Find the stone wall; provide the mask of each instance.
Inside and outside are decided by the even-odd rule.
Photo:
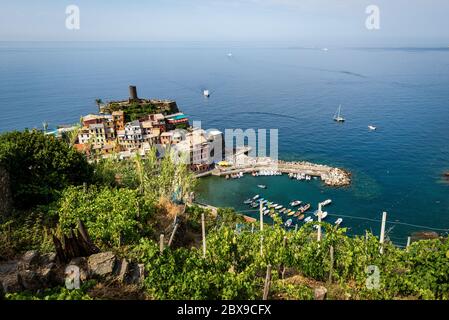
[[[12,199],[10,189],[10,181],[8,172],[4,169],[5,168],[0,167],[0,215],[9,215],[12,208]]]

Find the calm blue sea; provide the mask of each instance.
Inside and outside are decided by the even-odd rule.
[[[0,43],[0,131],[39,127],[44,120],[53,125],[77,122],[81,115],[96,111],[94,100],[99,97],[104,100],[128,98],[128,85],[135,84],[141,97],[176,99],[180,108],[194,120],[202,120],[204,128],[278,128],[280,158],[313,161],[346,168],[353,173],[353,183],[349,188],[337,189],[325,187],[316,181],[308,182],[291,181],[286,177],[245,178],[232,181],[216,178],[205,178],[199,186],[199,198],[212,204],[244,210],[243,200],[257,193],[276,202],[285,204],[296,198],[313,204],[331,197],[334,202],[328,209],[330,223],[340,216],[351,216],[379,220],[383,211],[388,211],[388,221],[420,225],[445,229],[449,228],[449,185],[440,178],[443,171],[449,169],[449,48],[331,48],[327,51],[317,48],[303,48],[297,43],[40,43]],[[377,234],[380,223],[368,220],[344,218],[344,224],[357,234],[369,228]],[[389,223],[390,236],[396,243],[404,244],[409,233],[423,228]],[[340,103],[347,122],[341,125],[333,122],[332,117]],[[202,97],[202,89],[211,90],[211,98]],[[378,127],[377,132],[369,132],[367,128],[371,123]],[[255,186],[261,183],[269,186],[264,192]]]

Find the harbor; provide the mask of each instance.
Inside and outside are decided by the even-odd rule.
[[[218,164],[216,168],[207,173],[204,173],[200,176],[211,175],[230,178],[237,178],[249,173],[254,176],[265,175],[280,175],[287,174],[290,178],[294,178],[298,180],[303,180],[320,179],[326,186],[341,187],[351,185],[351,173],[343,169],[320,164],[316,164],[304,161],[298,162],[275,160],[265,157],[254,157],[244,156],[243,161],[239,161],[234,164],[224,161]]]

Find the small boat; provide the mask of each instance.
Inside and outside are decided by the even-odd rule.
[[[263,214],[266,215],[271,211],[268,209],[267,209],[263,211]]]
[[[228,57],[232,57],[234,55],[232,53],[228,53],[227,55]]]
[[[260,196],[258,194],[256,195],[251,199],[256,200],[260,197]]]
[[[314,221],[313,220],[313,218],[309,216],[310,217],[305,218],[304,222],[307,223]]]
[[[369,124],[368,128],[370,131],[374,131],[378,128],[376,126],[370,125]]]
[[[294,202],[293,200],[290,204],[291,207],[292,205],[292,207],[300,205],[302,202],[303,201],[296,200]]]
[[[288,219],[285,224],[288,228],[289,227],[292,225],[293,221],[292,219]]]
[[[274,208],[277,210],[279,210],[284,207],[282,205],[278,205]]]
[[[322,202],[321,203],[322,206],[324,206],[328,205],[332,203],[332,200],[330,199],[328,199]]]
[[[303,213],[310,209],[311,205],[310,204],[306,204],[306,205],[299,208],[299,210],[302,214]]]
[[[344,220],[342,218],[339,218],[335,221],[335,225],[339,226],[342,222]]]
[[[248,199],[243,202],[245,204],[251,204],[253,202],[252,199]]]
[[[265,185],[258,185],[256,186],[262,189],[266,189],[268,187]]]
[[[295,211],[291,210],[289,210],[287,214],[289,216],[293,216],[295,213]]]
[[[321,219],[325,219],[327,217],[328,213],[329,212],[321,212]]]
[[[251,207],[256,208],[258,207],[258,204],[256,202],[252,202],[251,205]]]
[[[283,214],[287,209],[286,208],[282,208],[279,212]]]
[[[344,122],[345,120],[345,118],[341,116],[341,105],[340,105],[336,114],[335,114],[333,119],[335,120],[333,121],[340,122]]]
[[[304,217],[304,214],[302,214],[298,216],[298,220],[300,220],[300,221],[304,219],[305,215]]]
[[[203,94],[205,97],[210,97],[210,93],[209,90],[205,90],[204,89]]]

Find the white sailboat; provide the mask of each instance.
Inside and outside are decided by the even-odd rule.
[[[335,115],[334,116],[334,121],[340,122],[344,122],[345,120],[345,118],[341,116],[341,105],[339,105],[339,107]]]

